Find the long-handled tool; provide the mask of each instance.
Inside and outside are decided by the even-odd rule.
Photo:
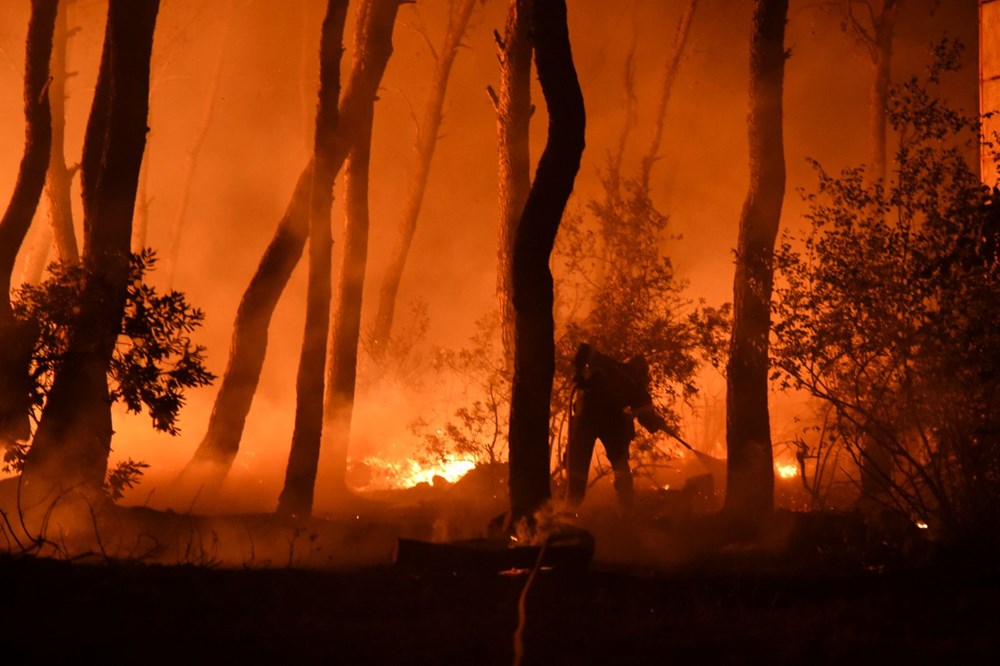
[[[726,465],[726,461],[707,454],[697,450],[691,445],[677,434],[665,427],[662,431],[692,452],[701,463],[713,473],[724,470]]]

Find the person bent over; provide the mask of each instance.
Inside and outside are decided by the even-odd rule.
[[[591,461],[596,440],[600,439],[613,470],[615,490],[620,501],[626,506],[630,506],[633,499],[633,483],[629,460],[629,447],[636,433],[634,423],[635,418],[648,431],[666,430],[666,421],[654,410],[649,390],[650,382],[648,364],[642,356],[636,356],[623,363],[594,349],[591,345],[585,343],[579,346],[574,362],[576,393],[570,425],[567,452],[568,488],[567,501],[573,506],[579,505],[584,498]]]

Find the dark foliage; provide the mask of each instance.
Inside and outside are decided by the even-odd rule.
[[[888,116],[899,141],[892,175],[885,184],[870,181],[864,168],[848,169],[833,177],[817,164],[818,190],[806,195],[808,230],[802,238],[785,236],[776,259],[782,285],[776,301],[775,376],[788,385],[802,388],[833,407],[833,437],[859,460],[880,473],[884,493],[878,500],[947,534],[996,533],[1000,512],[1000,334],[993,317],[1000,307],[1000,213],[997,190],[984,186],[969,159],[979,153],[979,122],[948,107],[935,91],[943,73],[957,66],[958,47],[944,41],[935,48],[935,62],[926,78],[909,80],[893,89]],[[879,466],[869,457],[872,450],[885,451],[890,458]]]
[[[205,368],[204,347],[193,343],[190,336],[202,323],[204,316],[201,310],[191,306],[182,292],[172,291],[162,294],[144,281],[146,274],[155,267],[155,253],[147,249],[133,255],[126,306],[119,337],[109,370],[112,400],[124,402],[130,412],[139,413],[145,408],[157,430],[177,435],[176,417],[184,403],[185,390],[210,384],[215,377]],[[68,347],[67,330],[75,315],[86,269],[57,263],[50,266],[49,278],[39,285],[23,285],[14,292],[15,315],[21,320],[32,322],[39,332],[35,346],[32,373],[34,381],[33,403],[36,420]]]

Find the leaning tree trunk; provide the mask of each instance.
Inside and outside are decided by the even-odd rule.
[[[423,119],[418,129],[415,153],[416,157],[416,170],[412,177],[399,229],[399,240],[382,279],[378,304],[372,332],[372,347],[376,355],[384,353],[390,338],[399,288],[408,257],[429,178],[430,170],[442,121],[444,101],[451,70],[477,0],[458,0],[458,10],[454,10],[453,4],[447,31],[439,54],[431,83],[431,89]]]
[[[309,200],[309,263],[306,320],[297,378],[297,395],[294,428],[284,491],[279,500],[278,513],[287,516],[308,516],[311,511],[313,488],[316,471],[315,461],[302,453],[319,449],[321,435],[327,336],[329,324],[332,240],[331,229],[332,189],[336,175],[331,160],[339,123],[340,63],[343,50],[343,36],[348,0],[329,0],[321,34],[320,59],[320,84],[313,152],[316,157],[312,174]]]
[[[70,74],[67,70],[67,55],[68,41],[74,31],[68,29],[68,2],[63,2],[57,18],[52,60],[52,75],[49,91],[52,109],[52,142],[46,187],[53,243],[60,261],[70,265],[78,265],[80,260],[72,213],[71,182],[77,167],[68,168],[65,161],[65,122],[66,82]]]
[[[662,142],[666,112],[685,48],[691,24],[698,0],[689,0],[678,24],[672,48],[666,63],[660,90],[660,95],[655,113],[653,125],[654,129],[653,136],[647,151],[642,158],[640,166],[640,182],[644,190],[648,192],[650,179],[653,166],[658,158],[659,152]]]
[[[532,113],[530,84],[532,45],[530,32],[531,0],[511,0],[503,38],[495,33],[498,44],[501,69],[500,92],[496,94],[489,90],[497,115],[499,158],[498,184],[499,190],[499,229],[497,265],[497,295],[500,313],[501,335],[505,359],[512,360],[514,352],[514,322],[513,287],[511,283],[514,237],[531,187],[529,137],[530,120]]]
[[[206,484],[219,484],[228,472],[237,453],[248,413],[258,384],[268,342],[268,329],[275,307],[303,251],[308,234],[309,204],[312,161],[300,176],[293,197],[242,299],[237,313],[229,359],[216,398],[206,434],[181,476],[198,475]],[[357,58],[340,102],[337,139],[330,147],[334,174],[338,173],[350,151],[351,139],[356,133],[364,108],[375,99],[387,62],[373,53],[371,57]],[[395,13],[400,0],[367,0],[365,7],[374,2],[377,6],[388,5]]]
[[[740,218],[734,290],[733,327],[727,371],[727,422],[728,478],[725,505],[727,512],[741,519],[756,520],[771,511],[773,504],[773,460],[768,407],[768,339],[770,331],[770,304],[773,281],[773,253],[780,217],[785,184],[782,120],[782,90],[785,55],[783,42],[788,0],[756,0],[751,39],[748,131],[750,163],[750,186]]]
[[[279,513],[295,513],[308,515],[311,510],[313,493],[322,437],[320,433],[329,433],[331,404],[348,390],[336,369],[351,367],[350,393],[353,397],[353,369],[356,364],[358,331],[367,242],[367,144],[370,140],[372,119],[376,97],[374,93],[365,96],[366,104],[358,107],[349,133],[340,137],[351,141],[351,162],[347,196],[348,228],[344,254],[344,266],[338,299],[339,309],[334,334],[338,344],[334,346],[325,402],[322,390],[312,397],[319,409],[320,419],[312,423],[316,430],[315,436],[293,443]],[[362,8],[358,15],[354,72],[370,72],[370,76],[351,84],[377,86],[392,52],[392,35],[400,0],[370,0]],[[333,483],[342,487],[346,466],[346,435],[333,452]],[[318,382],[322,387],[323,364],[318,364],[310,370],[320,375]],[[359,197],[363,197],[363,208],[359,203]]]
[[[510,496],[512,519],[530,518],[551,496],[550,481],[549,422],[554,363],[553,281],[549,261],[556,234],[579,168],[585,140],[585,108],[570,48],[565,0],[536,0],[532,12],[533,39],[537,71],[549,115],[548,137],[515,235],[511,272],[514,312],[514,364],[509,433]]]
[[[49,69],[58,0],[33,0],[26,44],[24,95],[26,129],[24,150],[14,190],[7,208],[0,222],[0,446],[28,438],[31,388],[30,365],[35,336],[31,326],[15,317],[10,300],[12,276],[16,258],[37,209],[45,181],[52,137],[50,104],[46,89],[49,81]]]
[[[182,175],[178,192],[179,200],[170,232],[170,241],[167,254],[165,284],[170,288],[174,284],[181,253],[180,249],[188,215],[188,211],[195,173],[202,148],[207,137],[219,102],[218,94],[230,38],[232,24],[235,18],[235,0],[229,0],[223,19],[224,23],[218,41],[219,45],[216,54],[209,87],[204,103],[199,124],[194,133],[194,140],[186,155],[180,171]],[[145,224],[148,224],[148,200],[140,201]],[[145,185],[148,178],[148,164],[144,166],[143,180]],[[141,237],[144,241],[146,235],[145,230]],[[147,194],[145,186],[143,194]]]
[[[112,437],[108,369],[124,311],[129,276],[131,223],[147,128],[150,56],[160,0],[110,0],[101,66],[84,143],[82,178],[85,228],[83,262],[85,277],[81,292],[78,313],[68,330],[67,353],[55,376],[25,467],[25,473],[31,481],[39,477],[65,485],[81,483],[88,488],[100,487],[104,479]]]

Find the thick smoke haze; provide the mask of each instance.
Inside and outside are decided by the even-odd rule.
[[[154,49],[148,159],[149,244],[162,259],[152,282],[182,290],[207,316],[197,341],[207,345],[210,370],[221,376],[226,364],[233,319],[241,296],[286,205],[309,152],[317,83],[319,30],[325,4],[319,0],[163,0]],[[668,111],[660,160],[652,173],[652,194],[657,207],[671,218],[668,251],[680,276],[690,282],[688,296],[716,305],[732,299],[733,248],[748,177],[746,135],[748,49],[752,3],[748,0],[704,0],[699,3]],[[460,346],[475,332],[475,322],[494,308],[497,229],[496,117],[485,88],[499,79],[493,30],[502,30],[507,2],[487,0],[475,11],[449,84],[442,133],[397,306],[397,324],[405,326],[410,303],[422,299],[428,306],[427,348]],[[823,3],[793,0],[789,13],[784,106],[788,180],[782,227],[796,229],[801,208],[796,190],[816,183],[807,156],[834,170],[866,160],[869,65],[867,54]],[[587,109],[587,146],[571,207],[581,207],[598,192],[600,171],[622,128],[626,103],[623,75],[626,53],[635,41],[635,93],[639,111],[624,165],[632,170],[648,146],[662,71],[684,2],[573,0],[569,3],[570,33]],[[370,197],[372,218],[364,322],[371,320],[383,270],[393,248],[411,171],[417,118],[422,114],[434,60],[428,45],[441,43],[449,2],[422,0],[402,8],[390,62],[376,108]],[[271,326],[268,356],[234,470],[235,506],[272,510],[279,491],[292,430],[296,371],[305,311],[305,263],[303,259],[282,299]],[[902,5],[894,49],[893,78],[898,81],[927,66],[929,44],[949,35],[966,43],[965,68],[950,80],[952,101],[968,112],[976,111],[976,1],[913,0]],[[165,483],[187,462],[204,433],[216,388],[191,392],[177,439],[154,433],[145,418],[118,414],[112,461],[129,456],[152,464],[148,480],[130,500],[171,503]],[[359,396],[352,435],[354,455],[405,455],[415,443],[406,426],[416,417],[451,413],[463,390],[449,382],[433,394],[402,384]],[[29,0],[3,0],[0,11],[0,196],[11,192],[23,146],[22,75]],[[80,30],[70,39],[66,160],[78,162],[100,54],[106,2],[78,0],[69,4],[69,25]],[[177,264],[170,267],[169,250],[185,180],[185,165],[206,116],[205,140],[195,160]],[[547,115],[536,83],[531,156],[536,160],[544,143]],[[44,203],[15,270],[15,284],[36,244],[44,244]],[[338,183],[334,208],[335,253],[343,236],[342,192]],[[349,69],[353,18],[349,17],[344,69]],[[323,511],[323,459],[316,506]],[[220,57],[217,95],[208,100]]]

